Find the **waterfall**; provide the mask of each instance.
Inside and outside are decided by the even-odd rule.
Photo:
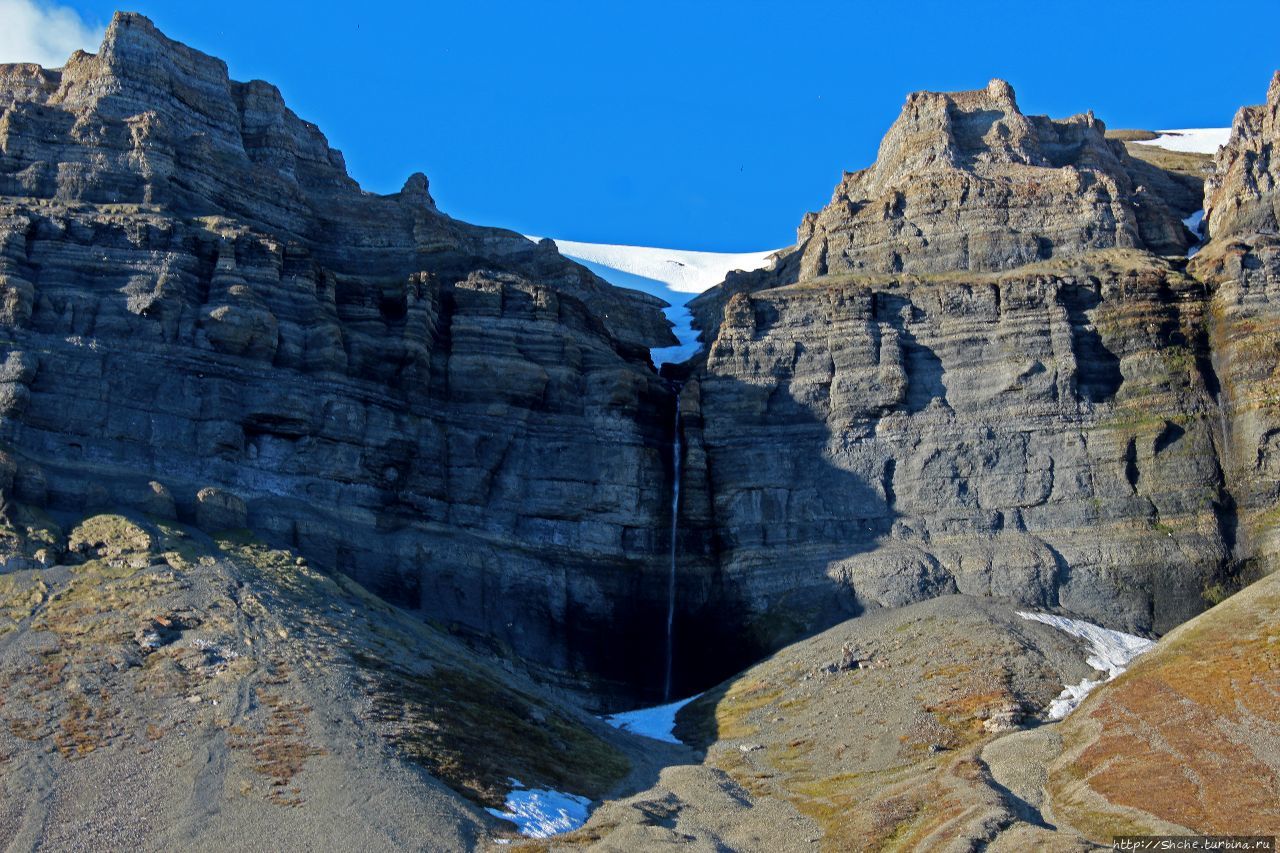
[[[1229,442],[1228,425],[1224,402],[1223,394],[1220,390],[1216,399],[1220,420],[1220,426],[1223,438],[1223,444],[1221,454],[1222,458],[1221,467],[1225,473],[1229,464]]]
[[[682,449],[680,425],[680,405],[679,390],[677,386],[673,431],[673,479],[671,507],[668,595],[666,623],[665,672],[663,697],[665,701],[669,701],[671,696],[673,657],[673,633],[676,598],[677,541],[682,461]]]

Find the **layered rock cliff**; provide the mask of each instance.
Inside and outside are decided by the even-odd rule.
[[[1280,514],[1275,510],[1280,497],[1280,320],[1280,165],[1272,159],[1280,137],[1280,72],[1271,80],[1265,105],[1244,107],[1236,114],[1229,143],[1216,154],[1214,173],[1206,185],[1205,207],[1209,241],[1189,264],[1189,271],[1205,282],[1211,296],[1208,328],[1216,367],[1222,383],[1221,401],[1227,438],[1221,457],[1238,508],[1242,559],[1246,561],[1247,576],[1252,577],[1280,568]]]
[[[420,174],[392,197],[362,192],[318,130],[291,113],[270,84],[231,82],[222,62],[166,39],[144,17],[117,15],[98,55],[77,54],[59,71],[24,65],[0,68],[0,436],[13,568],[54,563],[58,547],[13,520],[24,507],[74,515],[111,506],[223,528],[247,527],[433,620],[538,664],[544,675],[636,694],[662,684],[669,549],[673,396],[646,353],[673,340],[656,299],[612,287],[543,243],[456,221],[438,211]],[[1187,268],[1189,180],[1130,157],[1090,114],[1061,121],[1022,114],[1008,85],[996,80],[983,91],[913,94],[870,168],[844,176],[829,207],[803,220],[799,243],[767,270],[733,276],[692,304],[708,346],[682,389],[683,472],[677,540],[676,693],[700,687],[787,639],[864,609],[959,592],[1069,610],[1118,628],[1162,632],[1190,617],[1243,571],[1269,568],[1277,477],[1270,469],[1271,306],[1274,106],[1242,110],[1206,200],[1212,239]]]
[[[738,619],[722,632],[755,638],[757,652],[871,606],[895,606],[949,592],[1002,597],[1029,606],[1061,608],[1127,631],[1166,632],[1272,561],[1276,480],[1269,472],[1275,359],[1269,291],[1274,275],[1269,154],[1276,106],[1242,110],[1206,201],[1213,241],[1186,265],[1185,182],[1129,158],[1090,115],[1058,122],[1020,114],[1009,86],[997,81],[978,92],[912,95],[871,168],[844,176],[829,207],[802,222],[798,241],[771,270],[734,274],[692,304],[708,350],[683,391],[687,444],[684,517],[689,555],[687,634],[708,634],[702,614],[732,612]],[[1222,234],[1249,222],[1250,237]]]
[[[549,669],[630,683],[659,679],[666,549],[670,394],[649,363],[648,347],[675,343],[658,299],[613,287],[543,243],[453,220],[436,209],[421,174],[391,197],[362,192],[317,128],[293,115],[270,84],[231,82],[222,62],[169,40],[141,15],[117,14],[97,55],[76,53],[60,71],[24,65],[0,67],[0,438],[4,452],[0,481],[6,500],[59,512],[126,507],[221,528],[246,527],[360,580],[378,593],[444,625],[479,634]],[[53,562],[57,555],[36,541],[21,544],[13,566]]]

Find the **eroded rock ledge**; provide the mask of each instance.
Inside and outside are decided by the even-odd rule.
[[[666,568],[667,466],[671,397],[649,362],[648,348],[675,343],[657,298],[616,288],[558,254],[552,243],[459,222],[438,211],[420,174],[391,197],[362,192],[317,128],[294,115],[269,83],[230,81],[223,62],[169,40],[141,15],[117,14],[97,55],[77,53],[59,71],[24,65],[0,67],[0,434],[5,499],[60,512],[126,507],[218,526],[247,526],[443,625],[484,637],[550,672],[604,686],[661,677],[658,652]],[[18,561],[34,559],[42,543],[32,543]]]

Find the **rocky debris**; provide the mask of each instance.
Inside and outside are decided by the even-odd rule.
[[[298,564],[298,557],[241,534],[211,538],[178,523],[108,515],[68,520],[69,539],[94,544],[89,560],[0,575],[0,843],[31,849],[240,848],[264,826],[303,849],[472,850],[489,840],[513,837],[512,825],[490,818],[482,807],[501,804],[511,776],[597,798],[618,783],[641,748],[564,698],[541,689],[519,668],[504,669],[411,614],[387,605],[341,575],[330,577]]]
[[[651,789],[601,807],[579,832],[555,839],[550,849],[655,849],[713,839],[731,814],[739,842],[731,849],[776,850],[837,849],[972,849],[1015,829],[1031,829],[1041,822],[1034,808],[1026,812],[994,783],[981,761],[984,748],[1005,738],[1019,709],[1045,707],[1064,683],[1088,673],[1072,640],[1047,626],[1023,621],[1005,604],[967,596],[948,596],[921,603],[865,614],[791,646],[741,672],[680,710],[675,734],[705,751],[700,764],[667,768]],[[847,650],[878,648],[895,665],[820,682],[805,678],[813,660],[842,659]],[[730,809],[716,790],[691,783],[718,773],[734,786],[740,806]],[[779,813],[779,805],[812,823],[813,834],[802,833],[800,821]],[[786,838],[775,838],[777,823],[794,828]]]
[[[1026,717],[1025,711],[1020,703],[1012,702],[1005,702],[993,709],[988,709],[978,715],[982,720],[983,730],[989,733],[1000,733],[1012,731],[1022,728]]]
[[[662,681],[661,636],[667,562],[668,473],[670,392],[651,367],[647,348],[675,343],[659,299],[613,287],[558,253],[553,243],[460,222],[438,211],[424,175],[411,175],[397,195],[380,196],[360,190],[318,128],[295,115],[270,83],[232,81],[223,62],[172,41],[139,14],[117,14],[98,54],[78,53],[61,69],[0,65],[0,421],[1,478],[7,498],[57,513],[125,507],[218,530],[245,528],[299,549],[323,569],[344,571],[400,605],[525,656],[566,681],[631,692]],[[37,562],[38,541],[25,539],[7,560]]]
[[[207,487],[196,493],[196,517],[198,526],[209,532],[218,532],[245,528],[247,524],[247,509],[244,501],[235,495],[216,488]]]

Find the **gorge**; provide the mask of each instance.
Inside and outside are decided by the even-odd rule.
[[[949,591],[1006,597],[1025,606],[1059,606],[1119,629],[1164,631],[1203,609],[1202,591],[1234,574],[1230,480],[1217,449],[1222,442],[1205,286],[1171,259],[1190,247],[1188,178],[1133,159],[1091,115],[1059,122],[1021,115],[1007,84],[969,93],[912,95],[873,168],[847,176],[826,210],[804,217],[797,244],[760,271],[736,274],[691,303],[706,354],[668,371],[680,382],[679,400],[649,364],[647,348],[674,344],[656,298],[611,287],[543,242],[456,222],[436,210],[421,175],[392,198],[361,193],[316,129],[294,117],[269,85],[229,83],[222,63],[166,40],[145,18],[118,16],[98,56],[77,55],[59,73],[22,65],[7,70],[3,171],[8,206],[3,270],[10,332],[6,428],[16,500],[60,511],[119,505],[251,529],[422,614],[541,667],[546,675],[628,702],[696,692],[776,647],[870,606],[895,606]],[[672,422],[686,435],[685,465],[673,465]],[[671,638],[694,652],[665,672]],[[673,470],[680,474],[678,519],[670,519]]]
[[[361,190],[318,128],[295,115],[270,83],[231,81],[224,62],[169,39],[142,15],[117,13],[97,54],[76,52],[62,69],[0,65],[0,676],[0,764],[39,804],[0,807],[0,838],[67,841],[48,814],[88,815],[52,792],[101,782],[110,749],[171,749],[183,821],[149,839],[235,843],[268,804],[305,835],[308,796],[334,814],[375,815],[341,828],[344,844],[399,846],[420,811],[449,829],[432,843],[463,850],[497,838],[491,816],[514,788],[565,790],[601,802],[600,835],[567,843],[655,844],[676,826],[752,849],[849,830],[850,802],[881,804],[856,818],[867,837],[1020,842],[1055,828],[1011,799],[987,743],[1043,712],[1061,687],[1089,677],[1073,642],[1016,611],[1058,614],[1153,638],[1218,613],[1254,627],[1280,554],[1280,307],[1279,73],[1261,106],[1243,107],[1219,153],[1166,168],[1088,113],[1059,120],[1022,114],[1011,86],[910,95],[869,168],[844,174],[827,206],[800,219],[796,244],[748,263],[687,303],[701,344],[686,360],[656,365],[653,352],[679,344],[659,297],[609,284],[564,244],[456,220],[439,210],[421,173],[390,196]],[[595,716],[697,695],[678,717],[685,736],[660,748],[611,730]],[[1122,679],[1068,719],[1077,753],[1017,741],[1094,772],[1083,716],[1125,697]],[[820,736],[832,697],[903,730]],[[894,754],[917,789],[862,789]],[[1080,838],[1100,839],[1083,816],[1102,792],[1066,791]],[[940,829],[928,809],[979,803]],[[304,767],[320,765],[344,782],[306,787]],[[720,810],[654,812],[696,796]],[[376,809],[358,796],[364,778],[378,778]],[[1256,581],[1231,610],[1203,612]],[[836,778],[856,785],[855,795],[817,788]],[[800,769],[802,744],[828,774]],[[136,693],[146,711],[113,710]]]

